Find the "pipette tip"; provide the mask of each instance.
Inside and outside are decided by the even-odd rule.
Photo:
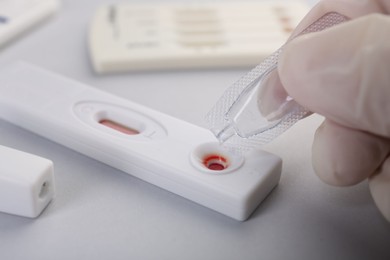
[[[229,139],[236,134],[234,127],[230,124],[227,124],[222,130],[217,133],[216,132],[216,137],[219,141],[221,144],[225,142]]]

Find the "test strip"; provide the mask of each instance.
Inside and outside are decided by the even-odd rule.
[[[125,126],[121,124],[108,119],[103,119],[99,121],[99,123],[105,126],[120,132],[123,133],[130,135],[135,135],[139,134],[139,131],[129,127]]]

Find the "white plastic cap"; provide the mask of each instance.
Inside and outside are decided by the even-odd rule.
[[[53,165],[52,161],[46,159],[41,157],[6,147],[0,145],[0,212],[34,218],[38,216],[54,197],[54,188]]]

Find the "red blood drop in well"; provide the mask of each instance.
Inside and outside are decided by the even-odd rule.
[[[212,163],[208,165],[207,168],[211,170],[220,171],[225,169],[224,165],[217,163]]]
[[[207,155],[203,161],[203,164],[209,169],[215,171],[220,171],[225,170],[228,166],[228,164],[227,159],[219,155],[208,155],[208,157]]]

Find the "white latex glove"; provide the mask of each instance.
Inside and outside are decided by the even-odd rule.
[[[286,45],[280,57],[278,68],[279,78],[273,78],[274,85],[272,89],[264,92],[261,98],[268,101],[261,110],[272,110],[274,106],[285,99],[283,96],[286,92],[303,106],[327,118],[316,132],[313,148],[313,166],[319,177],[329,184],[342,186],[353,185],[369,178],[369,185],[374,201],[385,218],[390,222],[390,60],[390,16],[378,14],[379,13],[388,14],[390,9],[390,1],[360,0],[329,0],[320,2],[306,17],[297,28],[295,35],[326,13],[333,11],[346,15],[353,20],[323,31],[298,37]]]

